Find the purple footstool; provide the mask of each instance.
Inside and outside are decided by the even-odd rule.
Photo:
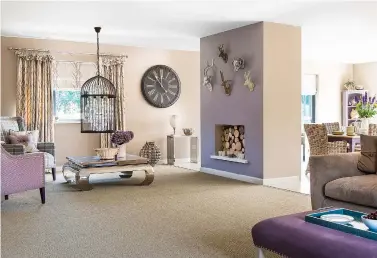
[[[317,225],[305,222],[304,218],[307,213],[302,213],[279,217],[268,219],[260,222],[251,229],[254,245],[259,248],[271,251],[285,257],[296,258],[377,258],[377,241],[367,239]],[[259,257],[263,257],[263,251],[259,250]]]

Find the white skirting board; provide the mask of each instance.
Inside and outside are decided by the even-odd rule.
[[[244,175],[237,174],[225,171],[214,169],[202,167],[200,168],[200,172],[219,176],[232,179],[250,183],[261,185],[263,184],[263,179],[252,177]]]

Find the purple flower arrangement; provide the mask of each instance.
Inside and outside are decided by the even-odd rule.
[[[377,113],[377,101],[376,96],[372,97],[368,96],[368,94],[366,91],[365,94],[360,97],[362,98],[358,99],[358,104],[356,105],[356,109],[361,119],[362,118],[370,118],[374,117]]]
[[[134,133],[131,131],[116,131],[111,137],[111,141],[113,144],[120,145],[130,142],[133,138],[134,137]]]

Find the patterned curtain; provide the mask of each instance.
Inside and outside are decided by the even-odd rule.
[[[40,142],[53,142],[54,138],[52,90],[52,77],[53,57],[47,52],[42,52],[26,50],[15,51],[18,58],[17,83],[17,94],[16,115],[24,118],[27,130],[39,130],[40,134]]]
[[[124,65],[124,57],[122,56],[112,57],[114,56],[101,56],[100,63],[101,75],[106,78],[110,80],[114,85],[116,89],[116,109],[115,107],[116,115],[116,130],[125,130],[125,104],[124,81],[123,69]],[[107,148],[112,146],[110,140],[111,134],[101,134],[101,148]]]

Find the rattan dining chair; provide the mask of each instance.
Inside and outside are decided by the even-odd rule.
[[[368,134],[373,136],[377,136],[377,124],[369,124],[369,132]]]
[[[347,142],[344,141],[328,142],[328,134],[325,125],[321,124],[304,124],[304,128],[308,139],[309,145],[310,156],[319,155],[327,155],[339,153],[347,153]],[[310,171],[310,157],[307,168],[306,173],[307,175]]]
[[[327,133],[328,134],[334,133],[332,132],[334,131],[339,131],[340,129],[340,123],[338,122],[332,122],[330,123],[324,123],[322,124],[326,127]]]

